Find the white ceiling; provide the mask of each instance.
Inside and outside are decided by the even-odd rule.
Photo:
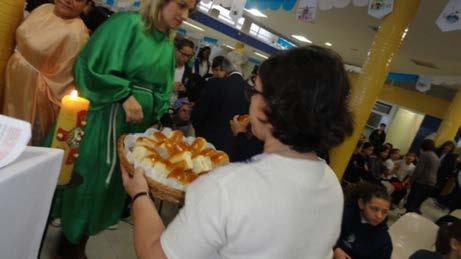
[[[287,37],[293,34],[303,34],[315,44],[322,45],[326,42],[332,42],[332,48],[339,52],[348,63],[361,66],[365,59],[375,34],[368,26],[373,25],[379,25],[380,21],[367,15],[367,7],[356,7],[352,4],[345,8],[336,8],[326,11],[317,10],[315,24],[301,24],[296,21],[296,6],[291,12],[281,11],[263,11],[269,18],[253,18],[257,22]],[[441,32],[434,22],[442,11],[447,1],[443,0],[421,0],[421,4],[413,21],[410,25],[408,33],[400,51],[393,61],[392,71],[397,72],[430,75],[461,75],[461,31]],[[417,66],[409,59],[415,59],[434,63],[440,69],[433,69]]]
[[[305,36],[315,44],[322,45],[326,42],[332,42],[332,48],[342,56],[347,63],[359,66],[363,64],[376,32],[369,27],[379,25],[381,21],[367,15],[367,7],[357,7],[351,4],[345,8],[334,8],[327,11],[317,10],[316,18],[314,23],[303,24],[297,22],[295,13],[297,5],[289,12],[282,10],[273,11],[267,10],[262,11],[269,17],[265,18],[250,17],[257,23],[283,36],[299,45],[302,44],[291,38],[291,34],[300,34]],[[399,53],[394,59],[391,71],[405,73],[427,75],[461,76],[461,31],[441,32],[435,22],[448,0],[421,0],[421,4],[413,21],[410,25],[408,33]],[[435,64],[440,69],[433,69],[415,65],[410,59],[417,59]],[[224,39],[229,42],[236,42],[232,39],[207,28],[208,35]]]

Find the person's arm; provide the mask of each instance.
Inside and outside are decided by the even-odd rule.
[[[210,175],[201,177],[188,187],[184,206],[166,230],[151,200],[143,196],[138,198],[134,201],[132,214],[134,221],[134,245],[138,258],[173,259],[194,259],[211,258],[226,241],[226,222],[231,213],[226,209],[230,202],[227,193],[223,191],[219,183]],[[137,169],[132,178],[122,168],[122,174],[124,186],[129,195],[133,197],[137,193],[146,191],[148,187],[142,169]],[[214,170],[217,175],[219,170],[231,171],[236,170],[231,165]]]
[[[146,259],[148,258],[163,259],[167,258],[164,253],[160,243],[160,238],[165,229],[164,225],[155,207],[153,202],[147,194],[139,197],[133,202],[132,207],[134,241],[134,243],[136,254],[138,258]],[[122,176],[125,189],[132,199],[136,194],[149,191],[147,183],[142,169],[138,168],[135,172],[134,176],[130,177],[128,173],[122,168]]]
[[[126,61],[129,60],[129,50],[134,29],[136,17],[131,17],[126,14],[115,14],[93,34],[87,44],[80,53],[74,67],[74,75],[77,88],[82,96],[89,99],[93,108],[102,107],[119,101],[123,101],[130,96],[133,85],[124,75],[125,73]],[[116,30],[118,33],[111,33]]]
[[[382,246],[375,250],[373,254],[373,259],[390,259],[392,254],[393,248],[392,244],[391,239],[388,233],[386,231],[386,233],[383,238],[384,238]]]
[[[203,89],[197,102],[193,108],[191,116],[191,119],[196,130],[200,131],[199,130],[210,117],[211,113],[213,113],[213,103],[215,98],[214,91],[213,87],[215,87],[214,80],[212,81],[208,81]]]
[[[386,138],[386,134],[383,130],[383,133],[381,135],[381,145],[385,142]]]
[[[376,135],[376,131],[378,130],[373,130],[369,136],[369,139],[370,143],[374,143],[375,141]]]
[[[420,177],[420,176],[423,172],[426,166],[427,160],[428,158],[425,153],[421,153],[420,158],[413,172],[413,173],[410,177],[410,183],[413,183],[416,179]]]

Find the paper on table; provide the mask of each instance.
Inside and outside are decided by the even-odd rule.
[[[25,149],[31,137],[31,127],[30,123],[2,115],[0,115],[0,168],[4,167],[18,158]]]

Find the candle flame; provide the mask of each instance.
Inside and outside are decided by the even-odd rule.
[[[74,98],[78,97],[78,93],[77,90],[72,90],[71,94],[69,95],[73,98]]]

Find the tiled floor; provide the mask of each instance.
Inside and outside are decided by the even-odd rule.
[[[135,259],[136,257],[133,246],[132,226],[125,222],[121,221],[118,226],[118,230],[107,230],[97,235],[90,238],[87,245],[86,253],[89,259]],[[55,227],[50,226],[47,234],[40,258],[43,259],[52,259],[60,233],[60,229]],[[447,214],[448,212],[437,207],[432,199],[428,199],[423,204],[421,208],[423,215],[430,220],[435,221],[442,216]],[[164,203],[162,211],[162,218],[167,225],[174,217],[178,211],[177,205],[166,203]],[[400,216],[405,211],[402,209],[397,209],[392,210],[389,214],[388,225],[392,225]]]
[[[126,222],[120,221],[116,230],[106,230],[99,234],[90,238],[87,244],[86,253],[89,259],[135,259],[136,257],[133,245],[132,226]],[[56,249],[60,234],[60,228],[49,226],[40,257],[40,259],[53,259],[55,254]],[[169,203],[164,203],[162,210],[162,218],[164,223],[167,224],[174,218],[178,211],[177,205]]]

